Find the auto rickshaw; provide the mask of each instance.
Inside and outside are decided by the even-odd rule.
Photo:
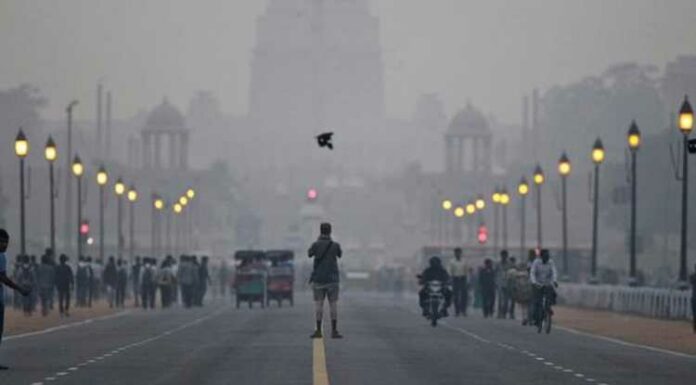
[[[266,252],[266,257],[270,263],[268,274],[266,298],[266,305],[270,307],[270,302],[273,300],[277,301],[279,307],[282,307],[283,300],[287,300],[292,307],[294,303],[293,289],[294,283],[294,253],[290,250],[274,250]]]
[[[266,302],[266,293],[268,270],[265,254],[263,251],[249,250],[241,250],[236,252],[234,256],[236,268],[235,274],[234,285],[236,296],[236,308],[240,307],[241,302],[247,302],[249,307],[252,308],[254,302],[259,302],[264,309]]]

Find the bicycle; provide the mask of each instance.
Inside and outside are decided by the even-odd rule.
[[[553,287],[549,285],[550,286],[544,286],[540,288],[541,301],[540,302],[540,307],[538,311],[536,323],[538,333],[541,333],[544,329],[547,335],[551,332],[553,312],[552,309],[553,301],[551,297],[553,292]]]

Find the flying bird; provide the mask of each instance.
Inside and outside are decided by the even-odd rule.
[[[331,150],[333,150],[332,137],[334,133],[332,132],[327,132],[321,134],[317,136],[316,137],[319,147],[327,147]]]

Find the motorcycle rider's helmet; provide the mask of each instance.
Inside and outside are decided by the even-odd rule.
[[[442,265],[441,259],[437,256],[432,256],[429,261],[430,267],[438,267]]]

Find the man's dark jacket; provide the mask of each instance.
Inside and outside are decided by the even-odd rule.
[[[339,283],[338,258],[342,257],[342,251],[339,243],[332,241],[330,236],[321,235],[312,245],[307,252],[310,258],[314,257],[314,267],[311,279],[311,283],[322,284]]]

